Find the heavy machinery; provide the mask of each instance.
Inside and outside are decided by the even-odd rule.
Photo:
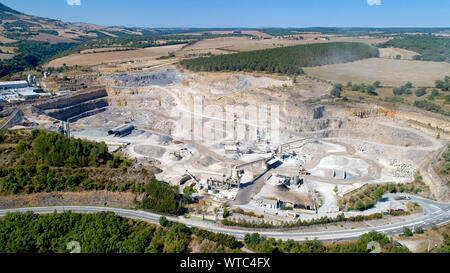
[[[309,175],[309,173],[306,169],[301,166],[299,168],[299,174],[302,175]]]

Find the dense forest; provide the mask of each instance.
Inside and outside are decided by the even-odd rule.
[[[170,214],[177,215],[181,213],[183,208],[183,201],[179,195],[178,191],[178,187],[171,186],[167,184],[159,182],[153,177],[146,186],[146,195],[143,199],[141,203],[141,208],[147,210]]]
[[[393,39],[386,42],[380,45],[380,47],[395,47],[410,50],[416,52],[420,54],[420,56],[414,58],[417,60],[433,61],[446,62],[450,62],[450,38],[446,37],[438,37],[434,35],[428,34],[430,35],[404,35],[398,38]]]
[[[184,68],[195,71],[259,71],[295,75],[304,73],[301,67],[306,67],[349,62],[379,56],[378,49],[368,45],[360,43],[348,43],[336,42],[334,43],[322,43],[306,45],[302,45],[271,49],[259,50],[225,55],[221,55],[184,60],[180,62]]]
[[[24,131],[9,130],[0,132],[0,145],[6,145],[0,148],[0,192],[11,194],[48,192],[55,191],[79,191],[100,190],[130,192],[144,195],[142,202],[138,204],[140,208],[157,212],[176,215],[180,214],[186,201],[178,192],[178,188],[158,181],[154,178],[153,174],[146,169],[130,170],[131,163],[117,154],[109,153],[106,144],[66,137],[57,133],[34,130],[30,132]],[[130,179],[129,176],[137,178],[136,180]]]
[[[97,167],[103,165],[114,165],[114,158],[112,154],[108,153],[108,148],[104,142],[99,143],[73,138],[68,138],[63,135],[52,132],[48,132],[37,130],[33,130],[31,133],[31,138],[24,141],[22,140],[17,144],[16,149],[17,153],[23,155],[23,159],[27,162],[35,162],[56,167],[88,167],[86,166]],[[113,161],[111,163],[107,161]]]
[[[110,154],[105,143],[97,143],[76,139],[71,139],[55,133],[36,130],[31,132],[19,130],[0,131],[0,154],[1,158],[0,169],[0,192],[15,194],[24,192],[31,193],[70,190],[101,190],[143,192],[143,182],[127,181],[120,183],[109,181],[105,178],[107,174],[125,172],[130,163],[117,154]],[[139,176],[143,177],[149,174],[143,173]],[[99,177],[94,180],[90,177]]]
[[[124,218],[111,213],[79,214],[68,212],[59,214],[55,213],[50,215],[39,215],[31,213],[17,214],[9,214],[5,217],[0,219],[0,253],[66,253],[73,250],[67,248],[67,244],[72,241],[79,242],[82,253],[184,253],[188,251],[188,245],[195,239],[201,241],[205,239],[215,243],[214,252],[231,252],[237,250],[237,241],[233,236],[222,234],[216,234],[198,229],[191,229],[180,223],[167,222],[161,227],[143,222]]]

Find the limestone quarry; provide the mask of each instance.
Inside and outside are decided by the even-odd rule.
[[[56,131],[61,128],[61,122],[68,122],[70,136],[106,143],[112,151],[118,150],[135,160],[137,166],[154,166],[162,171],[155,175],[157,179],[180,187],[180,193],[186,185],[195,188],[195,196],[216,206],[226,203],[232,206],[267,215],[276,219],[290,219],[292,212],[279,210],[279,206],[292,206],[299,215],[332,215],[338,212],[336,188],[340,191],[347,189],[357,189],[367,184],[392,182],[403,183],[411,181],[420,174],[436,199],[449,200],[448,191],[445,184],[422,174],[434,159],[433,155],[443,149],[448,138],[449,121],[433,114],[418,114],[407,109],[393,109],[359,103],[335,104],[326,96],[331,88],[329,84],[299,76],[294,84],[291,77],[251,73],[197,73],[184,71],[173,64],[153,69],[126,73],[112,72],[99,74],[93,86],[71,94],[35,104],[23,110],[25,114],[16,125],[23,123],[33,124],[37,127]],[[417,124],[428,124],[444,129],[439,140],[430,127]],[[307,102],[311,98],[323,98],[319,103]]]

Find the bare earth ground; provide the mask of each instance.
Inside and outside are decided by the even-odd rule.
[[[390,47],[388,48],[381,48],[379,49],[381,58],[395,59],[397,55],[400,55],[402,60],[412,60],[414,56],[419,55],[421,55],[420,54],[413,51],[397,48]]]
[[[9,59],[13,58],[14,56],[14,54],[6,54],[0,53],[0,60]]]
[[[449,224],[442,226],[435,230],[430,229],[426,230],[424,234],[414,234],[414,236],[406,238],[401,236],[396,236],[398,241],[402,244],[409,248],[412,252],[419,253],[431,251],[437,246],[442,245],[443,240],[443,236],[441,235],[445,232],[449,233],[450,229],[450,225]]]
[[[15,52],[16,47],[0,46],[0,50],[4,53],[14,54]]]
[[[322,66],[318,67],[304,68],[305,72],[312,76],[318,77],[322,79],[345,83],[348,81],[363,83],[372,83],[375,81],[381,81],[383,85],[399,86],[404,84],[409,81],[416,86],[434,86],[435,80],[441,80],[446,76],[450,74],[450,63],[417,61],[400,60],[377,58],[373,58],[350,63]]]
[[[95,191],[89,192],[63,192],[41,193],[25,195],[4,196],[0,196],[0,208],[4,209],[8,208],[50,206],[67,205],[82,205],[103,206],[108,205],[106,206],[129,208],[135,208],[136,206],[134,202],[136,195],[128,192],[117,192]]]
[[[12,43],[17,41],[12,39],[11,39],[0,35],[0,42],[3,43]]]

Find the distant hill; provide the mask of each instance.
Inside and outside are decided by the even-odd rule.
[[[0,11],[5,12],[9,12],[15,14],[21,14],[21,13],[8,7],[1,3],[0,4]]]
[[[158,33],[161,31],[146,29],[137,29],[121,27],[107,27],[90,24],[80,23],[68,23],[58,20],[29,15],[22,13],[0,3],[0,43],[11,43],[20,40],[46,41],[54,44],[59,43],[73,43],[92,38],[103,37],[113,37],[135,35],[144,35],[148,33]]]

